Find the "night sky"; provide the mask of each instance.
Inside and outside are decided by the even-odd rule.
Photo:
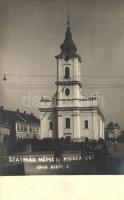
[[[56,87],[54,83],[56,80],[56,61],[55,57],[60,51],[60,45],[63,41],[66,28],[66,22],[68,10],[70,14],[71,28],[73,39],[77,47],[78,51],[83,61],[81,65],[81,77],[83,85],[82,92],[84,94],[90,95],[93,93],[97,93],[104,102],[104,108],[102,108],[107,122],[112,121],[118,122],[124,130],[123,118],[124,120],[124,37],[124,1],[118,0],[72,0],[68,3],[64,0],[0,0],[0,105],[4,105],[5,108],[15,110],[18,108],[22,111],[34,112],[39,118],[38,103],[42,95],[51,96],[55,93]],[[24,107],[24,99],[26,95],[33,99],[28,107]],[[6,74],[7,81],[3,81],[3,74]]]

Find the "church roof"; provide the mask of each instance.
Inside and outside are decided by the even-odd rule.
[[[68,24],[67,29],[65,33],[65,38],[63,42],[60,46],[61,52],[60,54],[56,56],[57,60],[59,58],[66,58],[64,59],[69,60],[71,58],[78,58],[79,62],[81,62],[81,58],[79,54],[78,56],[77,52],[76,54],[77,48],[74,42],[73,43],[72,35],[69,24],[70,24],[69,20],[68,19],[67,24]]]

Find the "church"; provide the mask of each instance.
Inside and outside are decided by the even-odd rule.
[[[70,28],[70,23],[68,19],[67,24],[67,28],[64,41],[60,46],[61,51],[60,54],[55,56],[57,63],[57,71],[55,85],[56,83],[56,91],[54,95],[50,98],[42,97],[39,110],[40,112],[40,117],[41,139],[46,138],[69,138],[74,141],[84,141],[86,137],[90,140],[97,140],[100,138],[104,138],[104,125],[105,119],[103,114],[98,103],[97,98],[95,95],[88,97],[81,93],[82,86],[80,69],[82,61],[81,56],[77,54],[77,48],[72,38],[72,34]]]

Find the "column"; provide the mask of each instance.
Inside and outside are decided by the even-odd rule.
[[[58,113],[58,137],[60,138],[64,137],[63,132],[64,126],[63,121],[62,114]]]
[[[78,112],[76,113],[74,113],[73,116],[73,127],[74,125],[73,130],[73,138],[78,139],[82,138],[81,137],[80,130],[80,113]]]

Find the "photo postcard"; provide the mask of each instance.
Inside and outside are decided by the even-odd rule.
[[[124,54],[124,2],[120,0],[60,0],[0,0],[0,176],[48,175],[124,175],[124,125],[123,121],[124,113]]]

